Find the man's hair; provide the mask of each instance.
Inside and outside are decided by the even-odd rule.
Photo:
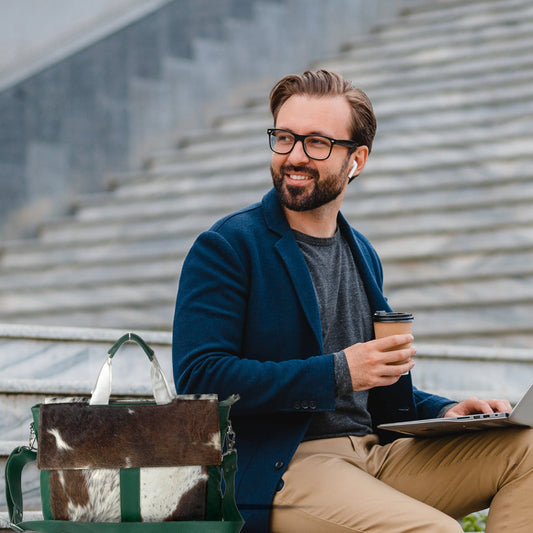
[[[371,102],[364,92],[354,86],[337,73],[325,70],[307,71],[300,75],[289,75],[280,80],[273,88],[270,94],[270,108],[275,123],[282,105],[293,95],[303,95],[320,97],[325,96],[345,96],[352,109],[352,131],[351,138],[358,146],[366,145],[371,152],[376,129],[376,120]]]

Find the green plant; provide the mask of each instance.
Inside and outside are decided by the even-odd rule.
[[[473,513],[462,519],[461,524],[464,532],[484,532],[486,525],[487,513],[484,511]]]

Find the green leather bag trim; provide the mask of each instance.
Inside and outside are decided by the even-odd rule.
[[[147,522],[127,523],[91,523],[60,521],[30,521],[17,524],[19,529],[13,528],[16,531],[35,531],[39,533],[239,533],[243,525],[242,521],[237,522],[233,521],[201,521],[165,522],[151,523]]]
[[[221,520],[222,516],[222,495],[220,487],[221,479],[220,467],[216,466],[208,466],[207,498],[206,513],[205,520]]]
[[[51,506],[50,480],[50,471],[42,470],[40,472],[40,483],[41,499],[43,516],[45,520],[53,520],[53,516]]]
[[[138,522],[141,520],[140,501],[140,469],[136,468],[132,468],[128,469],[120,469],[120,494],[121,518],[123,522]]]
[[[9,455],[5,468],[5,493],[9,515],[12,522],[18,522],[22,520],[23,516],[23,499],[21,487],[21,477],[22,471],[25,465],[36,460],[36,452],[27,447],[18,447]]]

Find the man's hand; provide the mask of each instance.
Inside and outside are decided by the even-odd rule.
[[[413,342],[412,334],[403,334],[390,336],[363,343],[358,343],[349,347],[344,350],[349,367],[353,390],[366,390],[378,386],[392,385],[397,382],[401,375],[412,369],[415,363],[411,358],[416,354],[415,346],[410,346],[399,349],[394,349]]]
[[[487,400],[481,400],[475,397],[471,397],[455,405],[446,412],[444,416],[447,417],[462,416],[481,413],[484,414],[489,414],[495,412],[509,412],[512,410],[512,406],[508,400],[499,400],[495,399]]]

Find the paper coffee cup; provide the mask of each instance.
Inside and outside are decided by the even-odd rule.
[[[375,338],[377,339],[393,335],[412,333],[412,328],[414,317],[412,313],[402,312],[396,312],[378,311],[373,314],[373,319]],[[410,346],[410,343],[407,344],[396,346],[389,351],[402,349]]]

